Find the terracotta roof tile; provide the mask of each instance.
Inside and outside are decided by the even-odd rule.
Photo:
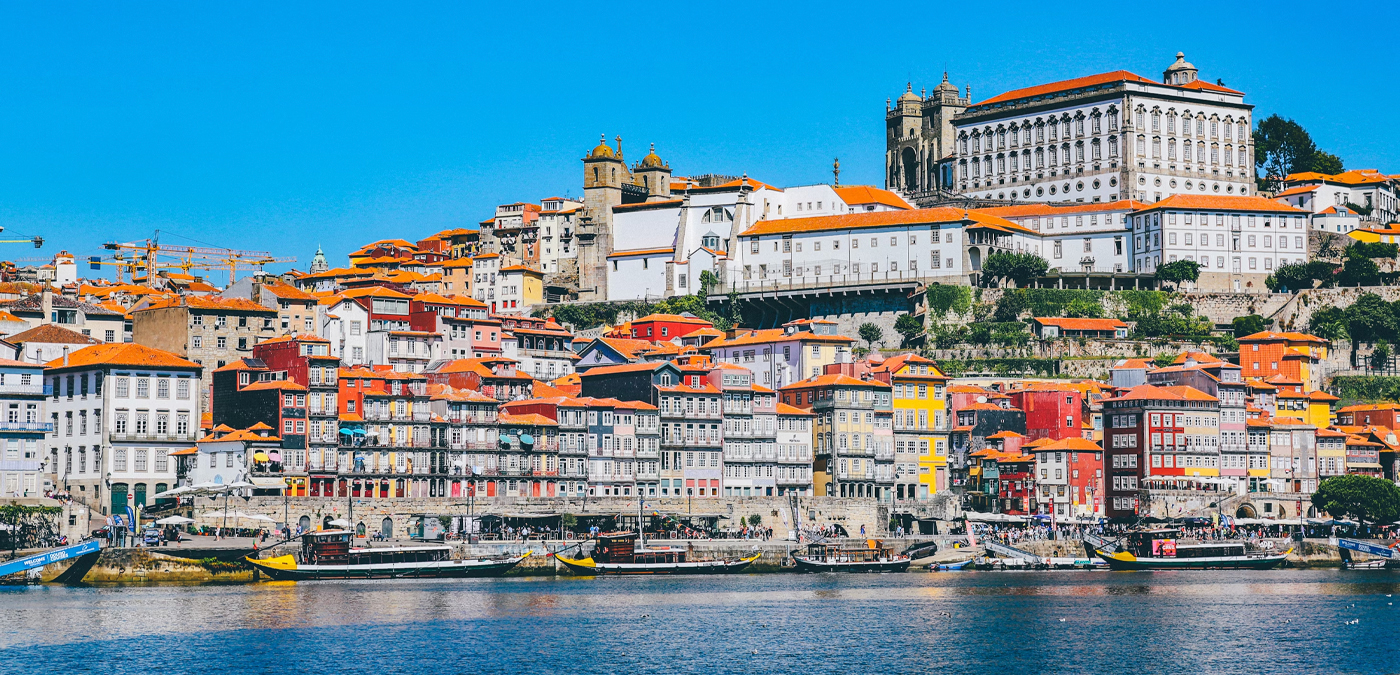
[[[174,354],[135,343],[116,343],[90,346],[69,354],[66,366],[63,358],[56,359],[44,365],[48,369],[82,368],[97,366],[122,366],[199,370],[203,367]]]

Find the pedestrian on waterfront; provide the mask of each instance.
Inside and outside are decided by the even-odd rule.
[[[863,538],[866,534],[866,529],[864,524],[862,524],[860,528],[860,533]]]

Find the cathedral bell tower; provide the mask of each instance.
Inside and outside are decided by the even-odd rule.
[[[634,182],[641,181],[637,183],[646,190],[648,201],[669,199],[671,171],[668,164],[663,161],[655,152],[654,144],[652,144],[649,152],[638,165],[633,166]]]
[[[577,232],[579,249],[579,299],[585,301],[601,301],[607,299],[607,256],[613,251],[612,238],[613,207],[623,203],[623,186],[632,184],[632,177],[622,156],[620,135],[616,139],[616,149],[607,145],[604,134],[598,145],[582,160],[584,167],[584,204]]]

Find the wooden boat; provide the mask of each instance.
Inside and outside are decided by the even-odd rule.
[[[1271,569],[1284,564],[1292,548],[1278,554],[1262,553],[1249,553],[1243,543],[1223,542],[1186,545],[1176,543],[1177,530],[1150,530],[1129,533],[1126,545],[1113,552],[1096,549],[1096,554],[1113,570],[1220,569]]]
[[[1397,560],[1395,550],[1392,546],[1379,545],[1367,541],[1342,538],[1338,538],[1340,556],[1345,570],[1364,570],[1393,569],[1400,565],[1400,560]],[[1367,555],[1365,559],[1356,559],[1354,551]]]
[[[467,559],[453,558],[451,547],[446,545],[409,547],[350,548],[352,533],[345,530],[324,530],[303,534],[301,553],[280,556],[267,559],[245,558],[247,563],[273,580],[359,579],[378,578],[449,578],[499,576],[509,571],[530,555],[528,551],[521,555],[492,558]]]
[[[929,565],[930,570],[935,571],[958,571],[966,569],[973,563],[973,559],[949,563],[934,563]]]
[[[703,559],[695,557],[693,550],[676,548],[649,548],[637,545],[638,535],[631,531],[598,534],[591,553],[587,557],[574,558],[555,552],[554,557],[574,574],[583,576],[602,575],[697,574],[719,574],[740,572],[757,560],[762,555],[757,553],[751,556],[716,559]]]
[[[907,570],[911,562],[909,557],[901,554],[896,554],[891,547],[885,546],[879,540],[869,539],[864,547],[845,547],[839,544],[829,543],[817,543],[809,544],[805,552],[800,554],[796,549],[790,553],[798,572],[901,572]]]

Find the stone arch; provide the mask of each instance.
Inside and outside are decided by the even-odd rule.
[[[329,515],[323,516],[322,525],[322,529],[332,529],[331,522],[334,519]]]
[[[903,171],[904,181],[904,189],[907,191],[915,191],[918,178],[918,159],[912,147],[905,147],[901,152],[901,163]]]
[[[1255,507],[1251,504],[1246,502],[1240,505],[1236,510],[1234,515],[1238,518],[1257,518],[1258,516]]]
[[[971,247],[969,250],[969,264],[972,271],[980,271],[982,262],[982,256],[979,248],[975,247]]]
[[[310,528],[311,522],[308,516],[303,515],[299,519],[298,524],[302,531],[308,531]]]
[[[389,517],[385,517],[381,522],[380,533],[386,538],[392,538],[393,532],[393,520]]]

